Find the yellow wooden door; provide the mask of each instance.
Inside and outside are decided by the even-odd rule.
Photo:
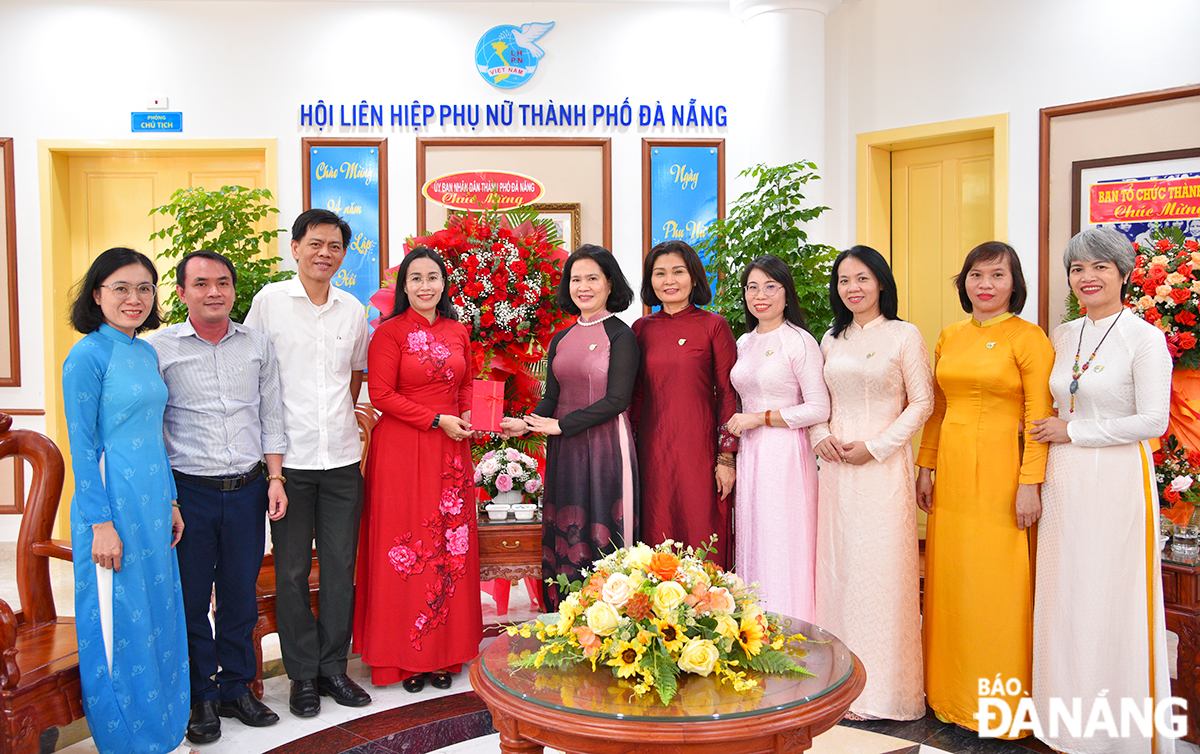
[[[142,252],[154,259],[161,275],[173,262],[156,259],[158,253],[169,245],[163,240],[148,241],[150,234],[171,223],[171,219],[160,214],[150,215],[150,209],[166,204],[176,189],[192,187],[215,189],[227,184],[259,188],[268,187],[267,158],[262,152],[209,150],[145,151],[116,150],[70,155],[66,177],[69,249],[63,249],[69,258],[55,260],[52,287],[57,315],[46,322],[48,344],[52,344],[54,368],[47,375],[47,389],[61,393],[61,366],[72,346],[82,337],[69,324],[70,297],[62,295],[82,279],[92,261],[103,251],[114,246],[125,246]],[[73,493],[65,419],[57,401],[47,401],[47,431],[69,460],[58,520],[58,531],[68,533],[69,502]],[[165,293],[160,293],[160,303],[165,300]]]
[[[967,253],[978,244],[994,239],[993,214],[994,193],[993,142],[991,137],[940,145],[893,151],[891,168],[892,266],[898,288],[900,317],[918,326],[925,338],[931,355],[941,330],[946,326],[967,316],[961,307],[952,279],[957,273]]]
[[[931,358],[938,338],[944,327],[968,316],[963,310],[953,280],[968,252],[982,242],[994,240],[994,194],[993,139],[989,137],[938,145],[892,151],[891,174],[892,268],[898,285],[899,317],[915,324],[924,336]],[[925,513],[919,512],[920,537],[925,533]],[[919,448],[921,432],[913,438],[914,452]]]

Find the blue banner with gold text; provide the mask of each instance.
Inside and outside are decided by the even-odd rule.
[[[697,147],[654,147],[651,152],[651,246],[669,240],[681,240],[695,247],[706,237],[709,225],[718,218],[718,149],[714,146]]]

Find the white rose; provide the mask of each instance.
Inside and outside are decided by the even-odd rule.
[[[487,459],[480,463],[479,469],[482,474],[488,476],[494,475],[499,469],[499,463],[494,459]]]
[[[678,665],[681,670],[703,676],[707,676],[712,672],[719,655],[717,648],[710,640],[694,638],[685,644],[680,654]]]
[[[1192,487],[1194,482],[1193,478],[1189,476],[1184,475],[1175,478],[1171,484],[1170,489],[1176,492],[1182,492],[1186,491]]]
[[[603,601],[615,607],[621,607],[628,601],[632,594],[632,589],[628,576],[622,573],[615,573],[609,576],[602,588],[601,596]]]
[[[638,544],[630,549],[626,552],[625,563],[629,568],[645,569],[654,551],[645,544]]]
[[[661,618],[666,613],[683,602],[687,595],[685,589],[675,581],[666,581],[661,583],[656,587],[651,601],[654,612]]]
[[[594,604],[585,611],[585,618],[588,628],[595,634],[599,636],[607,636],[615,632],[620,622],[620,618],[615,607],[603,601]]]
[[[523,474],[525,470],[522,465],[516,462],[509,462],[506,466],[507,473],[513,477],[517,477]]]

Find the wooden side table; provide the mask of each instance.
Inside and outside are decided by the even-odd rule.
[[[1200,651],[1200,558],[1187,559],[1176,556],[1168,545],[1162,552],[1162,575],[1166,628],[1178,635],[1177,676],[1171,683],[1172,694],[1187,701],[1187,732],[1183,739],[1193,743],[1200,743],[1200,669],[1196,666]]]
[[[511,581],[523,579],[532,603],[540,610],[544,610],[540,589],[542,550],[541,540],[542,529],[541,520],[493,522],[485,516],[478,521],[481,578],[483,589],[493,596],[496,602],[498,615],[507,615]]]

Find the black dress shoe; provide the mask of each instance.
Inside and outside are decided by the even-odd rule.
[[[425,682],[425,674],[417,674],[405,679],[402,683],[404,689],[411,693],[418,693],[424,688]]]
[[[344,673],[331,676],[320,676],[317,680],[317,690],[321,696],[330,696],[338,705],[353,707],[362,707],[371,703],[371,696]]]
[[[211,743],[221,737],[221,726],[217,711],[217,703],[210,701],[202,701],[192,705],[186,732],[186,737],[189,742],[197,744]]]
[[[290,688],[289,708],[292,714],[301,717],[314,717],[320,712],[320,701],[317,691],[317,682],[314,678],[304,680],[292,680]]]
[[[249,691],[234,701],[220,701],[217,706],[217,713],[222,717],[234,717],[240,720],[243,724],[253,727],[264,727],[272,725],[279,721],[279,716]]]
[[[441,670],[430,673],[430,682],[433,687],[439,689],[450,689],[452,681],[449,671]]]

